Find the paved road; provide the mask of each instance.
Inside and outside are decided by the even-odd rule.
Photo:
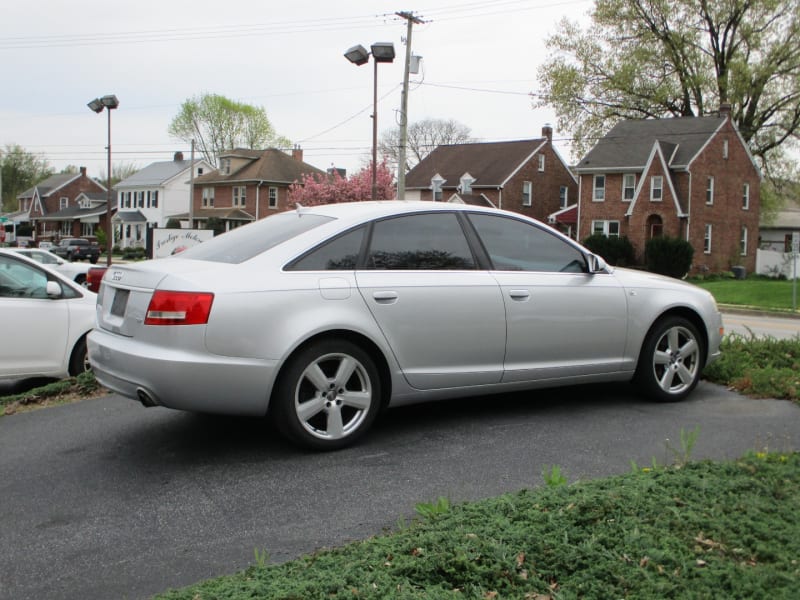
[[[764,315],[753,312],[749,313],[723,313],[723,323],[725,327],[726,333],[734,332],[747,336],[754,335],[758,337],[770,336],[779,339],[785,339],[800,336],[800,319],[789,317],[778,317],[771,315]]]
[[[282,561],[316,549],[374,535],[413,514],[415,503],[446,496],[455,501],[480,498],[542,484],[542,472],[547,465],[559,464],[570,480],[628,472],[631,459],[641,464],[672,459],[667,445],[679,446],[680,429],[702,428],[693,458],[735,458],[749,449],[800,449],[800,407],[785,401],[747,399],[705,382],[686,403],[656,404],[640,399],[628,385],[583,387],[425,405],[389,411],[373,433],[358,447],[330,454],[300,453],[269,434],[261,420],[203,417],[156,408],[147,409],[115,395],[0,419],[0,549],[0,599],[140,598],[252,565],[255,547],[269,552],[273,560]]]

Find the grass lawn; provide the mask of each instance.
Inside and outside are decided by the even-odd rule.
[[[794,285],[792,281],[758,277],[753,277],[742,280],[728,279],[706,280],[691,279],[691,282],[711,292],[719,304],[726,304],[785,311],[792,311],[793,305],[793,289]],[[798,288],[798,305],[800,305],[800,282]]]
[[[512,599],[548,600],[585,598],[800,598],[800,453],[754,453],[736,461],[720,463],[703,462],[633,470],[629,475],[522,491],[483,501],[451,506],[446,500],[418,506],[419,518],[391,533],[336,549],[326,550],[279,565],[269,565],[266,553],[254,550],[255,565],[245,571],[158,595],[161,600],[386,598],[399,599]]]

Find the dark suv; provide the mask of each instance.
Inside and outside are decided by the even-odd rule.
[[[51,251],[55,254],[69,261],[78,260],[88,260],[93,264],[97,263],[100,255],[100,248],[88,240],[81,238],[63,238],[59,244],[53,247]]]

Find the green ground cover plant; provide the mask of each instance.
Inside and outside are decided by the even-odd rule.
[[[395,532],[339,548],[324,550],[280,565],[257,564],[242,572],[162,594],[160,600],[267,599],[450,598],[550,600],[584,598],[800,598],[800,453],[760,453],[723,463],[702,462],[640,469],[619,477],[527,490],[473,503],[455,504],[431,517],[420,516]]]
[[[793,308],[793,282],[760,276],[755,276],[742,280],[726,278],[690,279],[691,282],[711,292],[719,304],[740,306],[791,312]],[[798,303],[800,303],[800,286],[798,286]]]
[[[720,358],[704,369],[703,377],[708,380],[728,387],[749,396],[765,398],[781,398],[800,403],[800,338],[780,339],[768,337],[745,336],[737,334],[728,334],[723,339]]]

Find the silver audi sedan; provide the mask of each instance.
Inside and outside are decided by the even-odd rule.
[[[148,405],[208,413],[269,416],[287,439],[306,447],[328,451],[349,445],[365,434],[383,408],[422,401],[593,382],[636,381],[647,395],[664,402],[684,399],[698,383],[703,367],[718,356],[723,328],[713,296],[694,285],[644,272],[610,268],[599,257],[544,224],[515,213],[447,203],[383,201],[319,206],[280,213],[224,234],[170,258],[113,266],[105,274],[98,297],[96,329],[88,336],[89,358],[97,378],[105,387]]]

